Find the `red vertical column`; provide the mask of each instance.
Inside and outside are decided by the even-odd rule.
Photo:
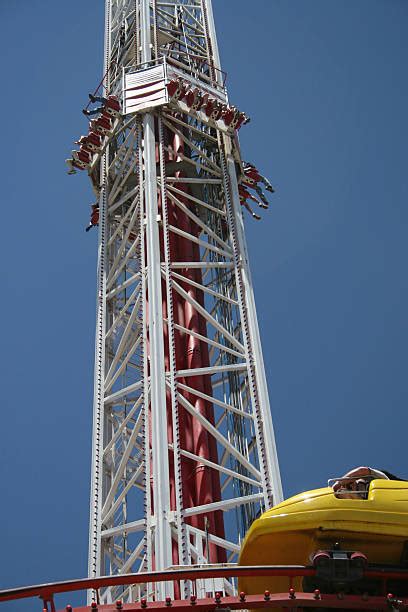
[[[210,467],[182,456],[181,461],[181,480],[183,484],[183,504],[184,508],[213,503],[221,499],[221,491],[219,473]],[[199,422],[178,404],[180,448],[217,464],[218,460],[216,441]],[[209,355],[207,343],[189,334],[174,329],[176,370],[199,368],[209,366]],[[190,303],[172,289],[173,319],[176,324],[206,337],[207,333],[205,320]],[[169,232],[169,244],[171,261],[195,262],[200,260],[199,246],[187,239]],[[224,538],[224,527],[222,511],[218,510],[191,517],[189,521],[192,526]],[[168,198],[167,207],[169,224],[179,228],[192,236],[199,237],[200,228]],[[192,299],[204,306],[203,292],[190,284],[188,279],[202,284],[202,269],[185,268],[182,272],[187,281],[181,283],[184,289]],[[210,423],[214,424],[214,413],[212,403],[197,396],[193,393],[182,392],[186,398]],[[182,141],[168,130],[165,130],[166,163],[178,161],[177,154],[183,148]],[[212,396],[211,379],[209,375],[201,375],[187,378],[179,381],[202,393]],[[169,457],[171,509],[176,509],[174,466],[173,452],[169,451]],[[206,554],[211,563],[226,562],[225,550],[211,544]],[[171,399],[169,391],[166,396],[167,402],[167,425],[169,444],[173,442]],[[170,370],[170,362],[168,329],[166,325],[164,329],[165,363],[166,372]],[[163,318],[168,319],[168,309],[165,284],[163,280],[162,288],[163,304]],[[178,564],[178,553],[176,541],[173,545],[173,563]],[[161,261],[164,261],[164,250],[163,233],[161,233]],[[178,188],[188,194],[188,184],[178,183]],[[180,196],[185,206],[190,207],[190,201]],[[162,208],[161,195],[159,191],[159,212]],[[176,175],[181,179],[184,172],[178,171]],[[159,155],[157,146],[157,163],[159,163]]]

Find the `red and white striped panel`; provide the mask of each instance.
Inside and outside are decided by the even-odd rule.
[[[165,85],[164,66],[160,65],[133,73],[129,73],[125,75],[124,92],[124,114],[134,113],[142,110],[164,104],[168,101],[167,91]]]

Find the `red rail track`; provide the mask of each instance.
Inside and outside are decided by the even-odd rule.
[[[93,588],[97,593],[100,588],[111,586],[130,585],[180,580],[191,580],[193,584],[197,580],[207,578],[242,576],[288,576],[288,591],[284,593],[270,593],[266,591],[261,594],[232,596],[198,599],[194,596],[186,600],[145,601],[144,599],[134,603],[123,604],[119,601],[113,604],[84,606],[73,609],[68,604],[64,610],[76,612],[88,612],[92,610],[102,612],[111,612],[115,610],[122,610],[129,612],[149,609],[152,612],[169,608],[174,612],[184,612],[188,609],[215,611],[239,609],[278,608],[292,609],[313,608],[325,608],[359,610],[408,610],[408,598],[400,599],[395,595],[377,596],[332,594],[295,592],[291,586],[294,577],[314,576],[317,571],[313,568],[298,566],[221,566],[221,567],[173,569],[165,571],[81,579],[16,588],[0,591],[0,602],[36,597],[42,600],[43,612],[55,612],[54,596]],[[364,576],[368,578],[395,579],[408,581],[408,570],[393,571],[379,568],[365,571]]]

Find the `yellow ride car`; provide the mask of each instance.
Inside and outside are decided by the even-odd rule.
[[[408,482],[380,479],[371,481],[365,498],[346,499],[336,495],[331,487],[318,489],[299,494],[286,500],[265,513],[252,523],[243,542],[238,565],[294,565],[311,566],[317,551],[331,551],[336,548],[343,551],[360,551],[367,559],[369,567],[408,568]],[[248,594],[264,593],[265,589],[275,593],[288,591],[288,578],[278,577],[251,577],[239,579],[239,589]],[[299,577],[294,579],[293,586],[297,591],[310,591],[321,584]],[[383,581],[372,581],[368,584],[359,583],[360,592],[370,591],[374,594],[388,586]],[[408,593],[407,580],[404,584],[390,585]]]

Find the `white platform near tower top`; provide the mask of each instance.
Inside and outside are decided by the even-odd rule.
[[[198,88],[223,103],[227,103],[227,94],[224,87],[213,87],[201,79],[195,78],[188,73],[164,61],[158,65],[130,72],[125,72],[123,82],[124,90],[123,94],[125,116],[126,115],[169,103],[169,99],[166,87],[166,83],[174,79],[179,78],[190,84],[192,88]]]

